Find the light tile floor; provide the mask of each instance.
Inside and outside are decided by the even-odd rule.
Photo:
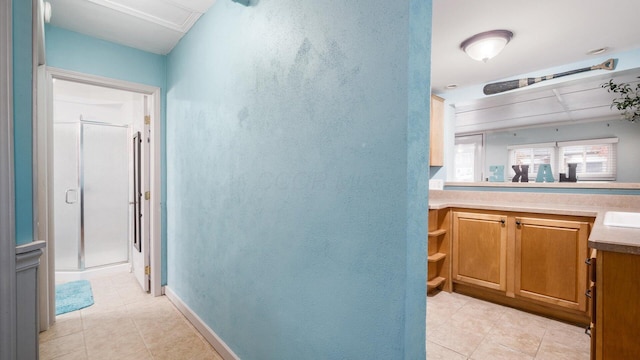
[[[223,360],[219,355],[172,304],[165,296],[154,297],[142,291],[132,274],[123,273],[90,280],[94,298],[94,305],[81,310],[58,316],[55,324],[47,331],[40,333],[40,359],[74,360],[79,359],[114,359],[123,360],[130,359],[143,360],[148,359]]]
[[[590,352],[590,338],[584,333],[584,328],[568,324],[455,293],[440,292],[427,298],[427,360],[437,359],[454,360],[460,359],[487,360],[511,359],[588,360]]]

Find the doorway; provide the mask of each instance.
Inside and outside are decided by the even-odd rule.
[[[162,294],[161,282],[160,155],[160,92],[159,88],[47,67],[44,76],[39,80],[46,84],[44,94],[37,93],[46,109],[37,109],[46,113],[37,125],[38,143],[36,151],[40,155],[37,162],[38,172],[47,175],[38,178],[39,199],[46,198],[46,202],[40,201],[38,211],[46,221],[46,226],[39,226],[48,242],[47,264],[40,279],[40,292],[49,295],[41,297],[40,308],[49,310],[41,316],[42,331],[55,321],[55,287],[57,271],[64,271],[64,276],[83,278],[125,268],[135,273],[142,288],[157,297]],[[139,143],[140,157],[134,162],[134,135]],[[134,164],[140,177],[134,182]],[[134,241],[133,232],[138,234]]]

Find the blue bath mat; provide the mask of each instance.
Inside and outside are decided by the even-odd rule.
[[[56,285],[56,315],[58,315],[81,309],[93,305],[94,302],[90,282],[86,280],[80,280],[67,283]]]

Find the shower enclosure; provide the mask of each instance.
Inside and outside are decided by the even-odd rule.
[[[129,262],[129,178],[129,127],[125,125],[116,125],[82,120],[74,123],[53,123],[54,153],[54,209],[55,253],[56,271],[74,271],[121,263]]]

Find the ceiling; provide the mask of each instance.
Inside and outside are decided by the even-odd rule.
[[[586,54],[589,50],[608,47],[610,54],[640,48],[640,28],[637,23],[640,12],[640,0],[613,0],[586,2],[582,0],[481,0],[433,0],[432,69],[432,90],[437,93],[443,92],[448,84],[456,84],[461,87],[485,83],[514,76],[594,58]],[[460,43],[472,35],[494,29],[505,29],[513,32],[514,36],[502,53],[485,63],[472,60],[460,48]]]
[[[447,98],[449,84],[457,84],[458,90],[537,71],[573,63],[593,60],[594,65],[612,54],[640,48],[640,28],[637,24],[637,18],[640,13],[640,0],[608,0],[604,2],[587,4],[582,0],[433,0],[432,55],[431,91]],[[203,13],[211,7],[215,0],[48,0],[52,6],[52,25],[158,54],[168,54]],[[508,93],[455,103],[457,133],[497,129],[543,122],[553,123],[616,116],[609,107],[612,96],[599,87],[601,78],[590,82],[547,85],[543,83],[527,90]],[[499,55],[485,63],[472,60],[459,47],[460,43],[472,35],[492,29],[505,29],[514,32],[514,38]],[[587,51],[604,47],[609,48],[606,53],[597,57],[587,55]],[[508,119],[518,119],[513,124]]]
[[[140,49],[149,52],[160,54],[168,54],[187,31],[194,25],[198,18],[208,10],[215,0],[47,0],[51,5],[52,11],[51,24],[58,27],[67,29],[101,39]]]
[[[584,0],[481,0],[433,0],[432,77],[432,90],[441,94],[449,84],[456,84],[460,87],[483,83],[592,58],[586,51],[608,46],[610,54],[640,47],[640,29],[637,25],[637,18],[640,13],[640,0],[609,0],[605,2],[585,4]],[[216,0],[48,0],[52,6],[52,25],[158,54],[167,54],[198,19]],[[461,42],[472,35],[492,29],[506,29],[514,32],[514,37],[502,53],[485,63],[472,60],[459,48]]]

